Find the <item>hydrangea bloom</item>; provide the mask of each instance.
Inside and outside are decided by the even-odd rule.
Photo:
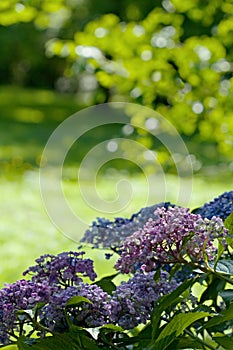
[[[44,307],[44,311],[46,315],[45,325],[53,331],[64,329],[68,327],[67,321],[64,313],[64,309],[68,300],[74,296],[84,296],[92,302],[90,303],[84,302],[78,306],[70,307],[67,312],[73,323],[85,327],[97,327],[105,324],[112,323],[118,324],[125,329],[129,329],[133,328],[139,324],[144,323],[148,321],[155,302],[161,296],[169,293],[175,289],[180,284],[174,279],[169,280],[169,274],[162,270],[159,282],[154,282],[154,272],[146,274],[137,272],[129,281],[123,282],[117,287],[112,296],[102,290],[99,286],[86,284],[82,283],[78,286],[73,286],[61,290],[51,296],[49,304]]]
[[[110,320],[112,323],[116,323],[124,329],[130,329],[135,327],[139,324],[147,322],[149,318],[156,300],[161,296],[169,293],[176,289],[178,285],[177,281],[174,279],[169,280],[169,275],[166,271],[161,271],[160,280],[157,282],[154,281],[154,271],[147,274],[137,272],[129,281],[121,283],[113,293],[113,295],[109,305],[110,309]]]
[[[52,290],[47,281],[40,283],[35,283],[31,281],[20,280],[14,283],[6,285],[3,289],[0,290],[0,343],[4,345],[9,343],[10,335],[20,332],[19,324],[19,320],[16,313],[20,310],[30,310],[34,308],[38,302],[48,302],[50,298]]]
[[[66,318],[64,313],[64,309],[68,300],[72,297],[77,296],[82,296],[90,300],[92,303],[84,302],[77,306],[71,307],[67,310],[69,317],[71,317],[73,322],[83,327],[95,327],[100,326],[107,323],[109,311],[108,312],[109,295],[96,285],[92,285],[81,283],[80,282],[79,286],[71,286],[66,289],[60,290],[52,295],[50,299],[50,303],[44,307],[44,311],[46,315],[45,325],[52,330],[66,329],[68,327]]]
[[[122,218],[117,218],[113,221],[103,218],[97,218],[97,221],[93,222],[91,227],[85,232],[84,236],[80,241],[90,244],[92,244],[94,248],[109,248],[117,250],[121,247],[126,237],[130,236],[147,222],[149,218],[154,217],[154,213],[155,209],[159,207],[163,207],[167,208],[174,205],[168,203],[160,203],[149,207],[143,208],[137,213],[132,215],[130,219]]]
[[[227,216],[231,214],[232,211],[233,213],[233,191],[228,191],[230,192],[225,192],[221,195],[208,203],[204,204],[205,205],[201,207],[194,211],[197,213],[201,215],[202,217],[210,219],[214,216],[218,216],[223,220],[225,220]]]
[[[228,235],[228,230],[224,226],[220,218],[214,217],[210,220],[204,219],[199,215],[190,213],[189,209],[176,207],[174,208],[157,208],[155,212],[155,220],[149,219],[145,226],[126,239],[123,246],[121,256],[116,265],[117,269],[124,273],[133,272],[140,263],[146,272],[151,271],[156,267],[156,262],[164,264],[170,263],[185,262],[185,258],[189,257],[194,262],[199,262],[204,259],[205,253],[210,260],[213,259],[216,249],[213,243],[214,238],[222,238],[224,244],[224,237]]]
[[[57,255],[47,254],[40,257],[35,260],[37,264],[28,268],[22,275],[32,274],[32,281],[36,282],[40,282],[47,279],[50,285],[58,284],[66,287],[72,285],[78,285],[82,280],[81,275],[85,277],[89,277],[92,281],[96,278],[96,274],[93,267],[93,261],[90,259],[82,259],[84,252],[64,252]]]

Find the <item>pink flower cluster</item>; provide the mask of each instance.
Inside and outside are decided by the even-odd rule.
[[[156,267],[156,263],[160,264],[194,262],[202,262],[206,255],[209,260],[213,260],[217,249],[213,242],[215,238],[225,243],[225,238],[228,234],[228,230],[224,226],[222,220],[218,217],[212,217],[212,219],[203,219],[200,215],[192,214],[188,208],[175,207],[173,208],[157,208],[154,213],[154,218],[149,219],[142,229],[140,229],[126,239],[123,246],[121,256],[116,264],[116,268],[124,273],[134,272],[139,266],[146,271],[151,271]]]

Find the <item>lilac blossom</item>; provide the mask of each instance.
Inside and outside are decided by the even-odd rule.
[[[167,208],[174,205],[167,203],[160,203],[149,207],[143,208],[137,213],[132,215],[130,219],[124,218],[117,218],[113,221],[103,218],[97,218],[97,220],[93,222],[91,227],[85,232],[84,236],[80,241],[90,244],[95,248],[109,248],[118,251],[123,244],[125,238],[131,235],[141,227],[147,222],[149,218],[154,218],[154,213],[155,209],[159,207],[163,207]]]
[[[149,320],[152,309],[159,297],[169,293],[176,289],[179,283],[174,279],[169,280],[169,274],[162,270],[159,282],[154,282],[154,271],[147,274],[138,272],[127,282],[123,282],[118,286],[111,296],[96,285],[81,284],[77,287],[69,287],[60,291],[52,296],[49,304],[45,306],[46,320],[46,326],[53,330],[65,329],[68,327],[67,320],[64,311],[67,301],[72,297],[77,295],[86,297],[91,303],[84,302],[80,305],[67,308],[67,315],[74,324],[84,327],[97,327],[105,324],[112,323],[117,324],[125,329],[131,329],[140,324],[145,323]]]
[[[96,274],[93,267],[93,261],[90,259],[82,259],[84,252],[64,252],[57,255],[46,254],[35,260],[37,264],[28,268],[22,275],[32,274],[32,281],[36,282],[40,282],[47,279],[50,285],[60,285],[66,287],[73,285],[77,285],[83,281],[82,277],[89,277],[92,281],[96,278]]]
[[[19,310],[32,310],[39,302],[46,303],[49,301],[52,292],[51,288],[48,283],[49,282],[44,281],[41,283],[35,283],[31,281],[24,280],[20,280],[16,282],[11,284],[7,284],[4,288],[0,290],[0,343],[4,345],[10,343],[10,336],[20,332],[19,323],[19,319],[17,314]]]
[[[214,216],[218,216],[219,217],[223,220],[233,212],[233,191],[228,191],[230,192],[225,192],[216,198],[209,202],[204,204],[205,205],[195,210],[195,213],[200,214],[203,218],[207,218],[210,219]]]
[[[67,310],[67,315],[72,321],[74,323],[83,327],[95,327],[100,326],[108,322],[109,309],[108,305],[110,297],[107,293],[103,291],[100,287],[94,284],[92,285],[81,283],[80,282],[79,286],[71,286],[66,289],[62,289],[55,293],[51,296],[49,304],[45,306],[44,311],[46,315],[45,325],[52,330],[66,329],[68,327],[67,320],[64,310],[67,302],[71,297],[78,296],[82,296],[88,299],[92,303],[84,302],[75,306],[69,307]]]
[[[139,264],[148,272],[153,270],[156,266],[156,263],[162,264],[175,263],[182,263],[190,261],[196,263],[204,260],[206,254],[209,260],[213,260],[217,249],[213,243],[215,238],[222,240],[223,244],[228,232],[220,218],[214,217],[210,220],[204,219],[199,215],[190,213],[189,209],[183,208],[175,207],[167,209],[165,208],[157,208],[155,212],[155,220],[149,219],[145,226],[137,231],[125,240],[122,250],[121,256],[115,266],[119,270],[124,273],[134,272],[137,269]]]
[[[179,285],[175,279],[169,280],[169,274],[165,271],[161,271],[160,280],[156,282],[154,280],[154,271],[147,274],[137,272],[128,282],[123,282],[118,286],[114,292],[109,305],[110,309],[110,322],[117,324],[125,329],[131,329],[142,323],[146,323],[149,319],[154,306],[158,298],[173,291]]]

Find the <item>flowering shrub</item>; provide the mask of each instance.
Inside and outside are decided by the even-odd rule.
[[[229,191],[224,193],[212,201],[208,203],[205,203],[204,206],[197,209],[196,212],[200,214],[202,217],[211,219],[213,216],[217,216],[223,219],[224,220],[226,219],[228,215],[230,215],[233,210],[233,191]]]
[[[125,239],[120,258],[116,264],[116,268],[121,270],[121,272],[126,273],[133,272],[138,263],[141,263],[144,270],[148,272],[156,268],[156,262],[164,264],[171,263],[184,263],[188,264],[194,262],[204,261],[206,254],[209,260],[213,260],[216,254],[217,249],[213,243],[215,238],[220,239],[225,243],[225,239],[228,234],[228,230],[224,226],[220,218],[214,217],[210,220],[206,219],[202,219],[200,215],[190,214],[189,209],[176,207],[167,209],[163,208],[158,208],[154,213],[154,219],[150,218],[144,226],[130,236]]]
[[[4,346],[10,343],[20,350],[85,349],[89,350],[108,349],[143,349],[147,350],[180,349],[232,349],[233,335],[233,264],[232,257],[233,237],[232,190],[191,213],[189,209],[176,206],[169,203],[162,203],[143,209],[129,219],[119,218],[112,222],[106,219],[98,219],[85,233],[81,243],[89,243],[97,249],[107,248],[113,251],[107,255],[118,254],[118,259],[115,265],[116,273],[98,280],[93,261],[84,257],[85,251],[64,252],[57,255],[46,254],[36,259],[36,264],[28,268],[23,274],[27,278],[5,286],[0,292],[0,344]]]

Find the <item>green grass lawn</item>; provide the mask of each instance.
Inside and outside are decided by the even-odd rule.
[[[0,287],[6,282],[12,282],[21,277],[21,272],[31,265],[38,256],[45,253],[55,253],[76,248],[83,233],[83,228],[77,227],[77,235],[73,241],[59,231],[50,220],[43,205],[40,193],[39,180],[39,166],[41,154],[48,138],[60,122],[81,108],[74,97],[62,95],[47,90],[30,90],[13,87],[2,87],[0,89],[0,210]],[[116,216],[122,216],[129,217],[143,206],[150,205],[166,200],[181,205],[187,205],[186,194],[190,192],[191,196],[188,205],[192,208],[199,206],[225,191],[232,190],[232,177],[221,174],[217,168],[211,173],[214,176],[193,177],[193,188],[191,188],[190,179],[183,179],[181,188],[184,194],[183,198],[178,196],[180,186],[178,177],[170,175],[165,176],[166,183],[160,179],[155,179],[153,183],[153,194],[147,202],[147,184],[145,178],[139,174],[127,175],[123,169],[107,176],[99,175],[96,184],[85,181],[78,185],[75,179],[79,162],[73,162],[71,156],[71,163],[66,165],[64,174],[63,189],[66,199],[74,213],[88,225],[98,216],[112,218]],[[111,201],[117,198],[117,184],[123,175],[126,176],[128,183],[132,186],[132,197],[126,205],[120,205],[119,211],[111,214],[115,207]],[[98,274],[111,272],[113,260],[103,262],[104,252],[87,249],[87,253],[94,258]],[[109,129],[88,136],[81,141],[81,153],[92,147],[94,141],[98,143],[105,137],[116,130]],[[102,200],[109,201],[109,206],[106,215],[106,210],[100,211]],[[128,192],[123,190],[120,194],[120,199],[124,200]],[[88,204],[82,196],[81,190],[89,200]],[[99,198],[94,196],[96,187]],[[165,186],[165,194],[161,191]],[[118,135],[118,129],[114,137]]]
[[[76,248],[83,233],[77,228],[77,234],[76,241],[71,240],[58,231],[49,218],[43,205],[40,193],[38,171],[29,171],[14,180],[5,179],[1,178],[0,185],[1,200],[0,207],[1,218],[0,223],[0,286],[5,282],[12,282],[19,278],[22,271],[32,264],[35,258],[44,253],[55,253]],[[66,199],[74,212],[87,223],[91,223],[97,216],[113,218],[115,216],[123,216],[128,217],[146,204],[153,205],[152,201],[147,203],[146,193],[147,189],[145,179],[139,176],[136,176],[128,179],[131,183],[133,187],[133,196],[128,205],[117,213],[104,215],[105,214],[90,207],[83,199],[80,192],[80,188],[76,182],[72,181],[65,181],[63,185]],[[190,201],[190,207],[193,208],[198,206],[227,190],[231,190],[231,183],[211,182],[202,178],[194,177],[192,194]],[[116,195],[115,186],[119,178],[103,178],[98,180],[97,185],[98,190],[103,199],[109,200],[114,199]],[[176,203],[177,199],[177,179],[171,175],[166,177],[166,196],[165,200]],[[102,272],[102,263],[104,255],[103,251],[95,251],[88,249],[88,254],[95,258],[98,272]],[[111,270],[112,261],[105,261],[104,266],[104,274]],[[84,183],[82,189],[83,193],[94,184]],[[158,193],[157,199],[154,195],[154,203],[158,202],[162,199]],[[91,202],[92,205],[98,207],[98,203]],[[159,188],[159,183],[154,185]]]

